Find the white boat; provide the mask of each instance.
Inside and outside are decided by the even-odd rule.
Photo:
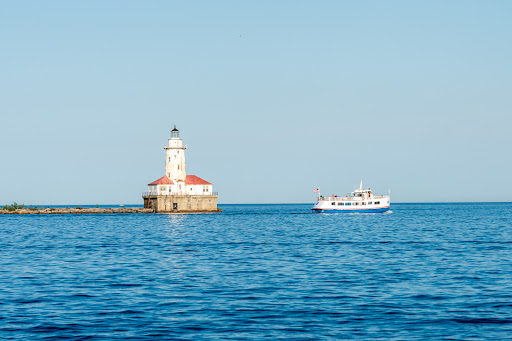
[[[361,180],[360,187],[344,197],[334,195],[331,197],[324,197],[320,195],[312,210],[313,212],[322,213],[382,213],[388,211],[390,207],[390,195],[374,195],[370,188],[363,189]]]

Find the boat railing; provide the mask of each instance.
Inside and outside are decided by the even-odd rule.
[[[327,197],[319,197],[318,200],[321,201],[361,201],[370,199],[370,200],[387,198],[387,196],[380,195],[378,196],[374,196],[370,198],[366,197],[363,200],[363,197],[356,196],[346,197],[331,197],[333,196]]]
[[[156,192],[142,192],[142,196],[144,197],[151,196],[181,196],[186,195],[199,196],[203,195],[208,196],[218,196],[218,192],[208,192],[198,193],[200,194],[194,193],[192,194],[185,191],[173,192],[158,192],[154,191]]]

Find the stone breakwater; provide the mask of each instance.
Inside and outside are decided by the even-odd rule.
[[[85,214],[126,213],[153,213],[153,209],[143,208],[78,208],[43,208],[42,209],[26,208],[21,209],[11,210],[0,209],[0,214]]]
[[[27,208],[22,209],[10,210],[0,209],[0,215],[3,214],[107,214],[130,213],[155,213],[153,209],[149,208],[45,208],[41,209]],[[164,213],[171,214],[203,213],[215,213],[222,212],[221,208],[214,211],[190,211],[168,212]]]

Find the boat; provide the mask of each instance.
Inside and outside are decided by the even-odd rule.
[[[390,195],[374,195],[371,189],[369,188],[364,189],[361,181],[359,188],[348,194],[344,197],[334,195],[330,197],[325,197],[321,196],[318,189],[314,191],[319,193],[317,201],[312,209],[313,212],[320,213],[381,213],[389,211],[390,207]]]

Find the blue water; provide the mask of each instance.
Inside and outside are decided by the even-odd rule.
[[[310,213],[310,205],[224,205],[221,214],[172,215],[132,214],[91,215],[0,215],[0,339],[35,340],[70,339],[97,340],[189,340],[216,339],[232,340],[275,339],[313,340],[324,339],[407,340],[503,340],[512,338],[512,203],[494,204],[392,204],[392,213],[378,214],[331,215]]]

